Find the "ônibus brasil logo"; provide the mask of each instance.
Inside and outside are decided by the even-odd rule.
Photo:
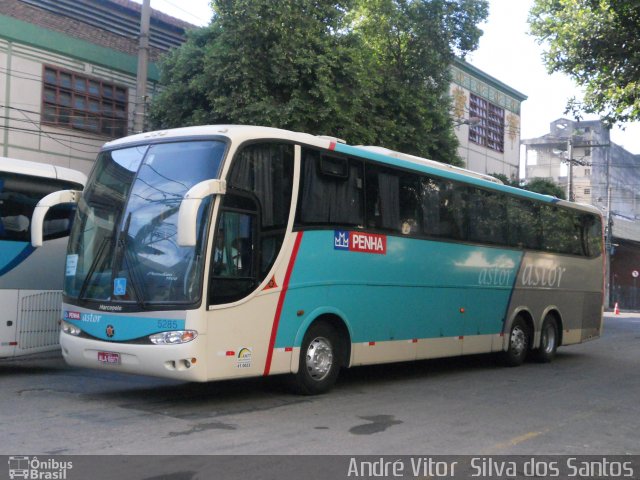
[[[12,480],[20,478],[24,479],[41,480],[67,480],[67,471],[73,468],[72,461],[61,461],[54,459],[39,460],[37,457],[19,456],[10,456],[8,461],[9,477]]]

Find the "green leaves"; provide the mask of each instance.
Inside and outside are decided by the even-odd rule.
[[[240,123],[271,126],[340,137],[353,144],[374,144],[451,163],[458,163],[456,151],[457,141],[451,127],[449,89],[450,62],[455,54],[463,55],[476,47],[481,31],[475,26],[488,15],[487,0],[281,0],[213,0],[215,15],[210,26],[190,34],[187,43],[165,56],[162,66],[162,92],[154,98],[150,117],[155,128],[204,123]]]
[[[536,0],[529,17],[532,34],[537,37],[540,43],[547,45],[544,60],[550,72],[562,72],[573,78],[586,91],[580,109],[585,112],[598,114],[609,124],[640,119],[640,2],[624,0]],[[566,111],[576,111],[576,102],[571,100]]]

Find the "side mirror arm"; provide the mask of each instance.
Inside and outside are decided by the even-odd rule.
[[[178,235],[177,242],[179,246],[192,247],[196,245],[197,235],[196,229],[197,217],[197,213],[203,199],[211,195],[224,195],[226,192],[226,180],[213,179],[211,180],[206,180],[195,185],[186,193],[179,207],[178,220]]]
[[[62,190],[48,194],[39,201],[34,210],[31,221],[31,242],[33,247],[40,247],[43,243],[43,235],[44,219],[47,213],[50,208],[60,204],[69,203],[77,204],[83,192],[74,190]]]

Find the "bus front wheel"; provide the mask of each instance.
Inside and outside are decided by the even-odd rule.
[[[530,331],[526,323],[521,317],[517,317],[513,323],[509,334],[507,350],[503,352],[503,359],[505,364],[510,367],[518,366],[522,364],[526,358],[529,349],[530,341]]]
[[[305,395],[313,395],[327,392],[334,384],[338,376],[340,368],[340,359],[339,340],[335,329],[327,323],[322,322],[311,326],[304,336],[301,347],[298,371],[294,378],[294,388],[296,392]]]

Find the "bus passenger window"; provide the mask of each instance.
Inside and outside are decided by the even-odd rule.
[[[491,192],[473,188],[470,190],[469,213],[469,240],[477,242],[503,245],[507,243],[507,238],[508,224],[506,220],[506,200],[505,196],[497,192]]]
[[[380,168],[373,166],[367,166],[366,172],[367,208],[367,226],[370,227],[397,232],[401,230],[402,225],[400,207],[400,180],[398,174],[390,170]]]
[[[464,240],[467,236],[466,226],[467,192],[465,187],[443,179],[423,177],[420,181],[420,189],[421,211],[423,219],[423,231],[425,235],[454,240]]]
[[[310,225],[355,226],[363,226],[363,191],[362,162],[349,159],[335,159],[321,155],[317,150],[303,149],[302,162],[301,187],[296,224],[305,226]]]

